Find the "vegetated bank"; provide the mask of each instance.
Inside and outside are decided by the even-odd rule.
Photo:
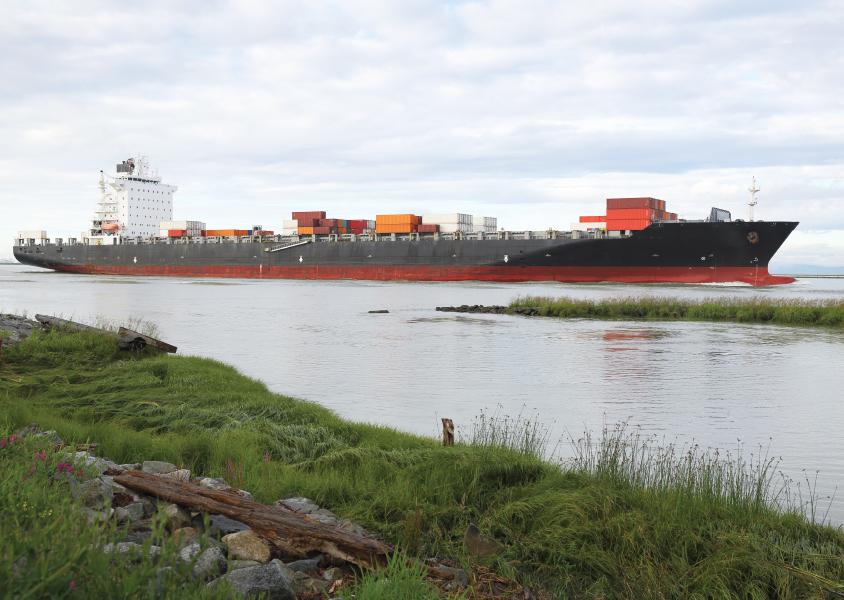
[[[722,597],[824,598],[844,590],[844,532],[814,523],[799,512],[776,477],[776,463],[652,447],[621,429],[605,432],[604,438],[581,440],[575,460],[559,465],[543,460],[530,426],[483,422],[472,442],[442,448],[436,441],[377,426],[347,422],[318,405],[271,393],[265,386],[214,360],[119,352],[115,341],[94,334],[39,333],[4,351],[0,363],[0,429],[10,430],[34,421],[71,441],[97,440],[99,454],[124,463],[153,459],[168,461],[208,476],[220,476],[264,502],[291,495],[305,496],[383,536],[412,556],[454,556],[469,568],[475,564],[463,541],[471,522],[497,541],[495,556],[483,560],[497,572],[558,597],[589,598]],[[23,469],[0,477],[3,527],[31,527],[33,535],[15,537],[17,547],[5,545],[0,552],[38,554],[36,546],[51,544],[84,563],[89,540],[52,525],[48,515],[27,516],[15,481],[27,478]],[[131,597],[131,581],[113,595]],[[4,567],[0,574],[11,579],[14,569]]]
[[[783,325],[813,326],[844,329],[844,301],[837,300],[822,301],[754,298],[750,299],[722,298],[712,298],[701,300],[689,300],[665,297],[635,297],[594,300],[584,300],[565,297],[529,297],[516,298],[507,306],[466,305],[447,307],[437,307],[437,311],[507,314],[564,318],[672,321],[699,321],[778,324]]]

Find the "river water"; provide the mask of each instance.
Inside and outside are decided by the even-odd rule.
[[[437,313],[435,306],[461,304],[505,304],[521,294],[599,298],[639,295],[696,298],[720,296],[844,299],[844,279],[799,279],[795,284],[773,288],[591,284],[392,283],[339,281],[231,280],[119,277],[59,274],[20,265],[0,266],[0,311],[56,314],[79,320],[142,318],[156,324],[163,338],[179,347],[179,353],[217,358],[266,383],[274,391],[322,403],[344,417],[432,436],[438,434],[440,416],[453,418],[460,434],[480,412],[537,417],[550,428],[551,441],[621,422],[672,441],[755,453],[760,445],[783,458],[782,469],[798,482],[818,477],[817,492],[823,497],[830,497],[844,480],[844,331],[741,324],[612,322]],[[835,522],[844,523],[844,490],[821,504]],[[557,451],[564,457],[571,450],[564,439]],[[372,309],[388,309],[389,314],[368,314]]]

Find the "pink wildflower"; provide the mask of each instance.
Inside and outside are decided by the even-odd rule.
[[[37,461],[46,461],[47,455],[46,451],[36,451],[34,454],[34,459]]]
[[[5,449],[7,445],[7,439],[6,437],[2,437],[4,438],[0,439],[0,449]]]
[[[12,434],[9,438],[9,443],[12,444],[16,442],[18,438],[16,434]]]
[[[60,473],[65,472],[70,474],[74,473],[74,467],[70,463],[63,462],[56,464],[56,471]]]
[[[75,579],[73,579],[69,581],[69,589],[72,591],[76,589],[77,585]]]

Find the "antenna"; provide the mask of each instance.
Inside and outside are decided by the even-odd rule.
[[[757,186],[756,181],[754,176],[752,180],[752,186],[748,190],[751,195],[750,199],[748,203],[749,211],[749,220],[750,222],[754,221],[754,208],[757,204],[756,194],[761,190]]]

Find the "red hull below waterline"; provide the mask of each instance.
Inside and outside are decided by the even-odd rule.
[[[175,265],[64,265],[53,267],[60,271],[90,274],[146,276],[329,280],[427,281],[549,282],[584,283],[616,282],[621,283],[683,283],[690,284],[738,282],[756,286],[785,284],[795,282],[794,277],[771,275],[766,267],[547,267],[534,266],[514,267],[486,266],[402,266],[386,265],[374,266],[338,265],[291,266]]]

